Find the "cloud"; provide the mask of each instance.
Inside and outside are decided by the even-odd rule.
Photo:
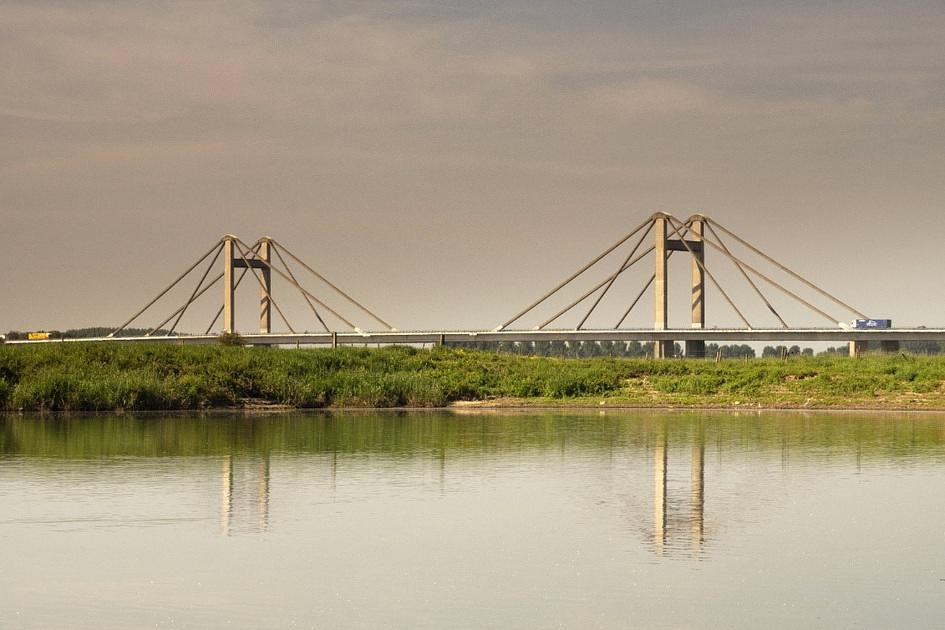
[[[940,53],[945,7],[935,3],[759,3],[626,3],[607,0],[574,2],[378,1],[316,2],[232,0],[225,2],[8,0],[0,4],[0,175],[11,261],[24,259],[29,226],[53,216],[42,236],[52,250],[73,237],[104,239],[100,221],[116,229],[159,215],[166,226],[186,225],[190,245],[225,231],[287,230],[319,242],[319,257],[345,259],[356,247],[381,276],[396,250],[397,267],[381,280],[352,273],[353,281],[381,283],[406,297],[394,310],[412,311],[411,286],[396,286],[396,273],[428,275],[431,244],[438,244],[443,274],[467,277],[469,262],[449,257],[479,257],[480,242],[495,254],[481,264],[544,259],[548,242],[567,242],[573,255],[597,245],[600,234],[654,209],[728,211],[748,222],[796,212],[805,239],[854,258],[857,246],[808,234],[810,224],[838,232],[847,228],[841,209],[883,217],[902,212],[940,217],[940,178],[945,152],[945,60]],[[20,287],[16,303],[31,304],[38,296]],[[35,288],[55,295],[55,285]]]

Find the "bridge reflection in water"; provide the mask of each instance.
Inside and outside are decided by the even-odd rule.
[[[669,480],[670,465],[685,466],[685,458],[680,462],[670,461],[670,431],[665,423],[659,423],[660,428],[653,437],[653,480],[652,531],[644,536],[652,541],[654,551],[662,556],[672,548],[679,549],[687,545],[679,544],[688,538],[690,550],[695,554],[699,553],[705,540],[705,436],[700,423],[689,436],[674,436],[681,445],[691,444],[688,509],[679,501],[673,501],[671,495],[673,488]],[[269,530],[271,471],[271,457],[269,451],[261,454],[227,454],[222,459],[220,506],[220,533],[226,537],[236,533],[264,533]],[[441,448],[436,451],[439,484],[442,490],[446,483],[447,449]],[[335,490],[338,460],[338,452],[331,453],[330,466],[331,489]]]
[[[679,539],[689,535],[693,551],[698,551],[704,542],[705,480],[704,441],[691,447],[691,473],[688,512],[674,512],[671,507],[668,477],[669,457],[666,431],[657,436],[653,452],[653,524],[652,539],[656,552],[662,555],[666,551],[670,538]],[[266,453],[260,456],[224,456],[222,465],[220,507],[220,531],[225,537],[235,533],[261,533],[269,531],[271,468],[270,455]],[[446,482],[446,453],[442,450],[437,454],[439,473],[439,483],[442,488]],[[331,461],[331,478],[333,487],[337,470],[337,454],[333,454]]]
[[[667,433],[658,436],[654,452],[653,542],[657,552],[662,554],[665,550],[669,536],[677,535],[687,530],[694,550],[700,549],[704,541],[704,513],[705,505],[704,492],[705,486],[704,441],[692,446],[691,455],[690,504],[688,514],[681,519],[683,524],[673,518],[669,510],[667,474],[668,470]]]
[[[223,458],[220,522],[221,533],[225,536],[230,536],[235,527],[240,532],[261,533],[269,530],[270,490],[270,456],[267,452],[259,458],[254,457],[236,458],[231,454]]]
[[[390,505],[439,507],[436,503],[461,496],[480,501],[485,491],[502,487],[508,510],[574,507],[582,523],[620,522],[619,528],[636,532],[647,548],[660,555],[697,555],[724,530],[726,539],[778,506],[767,488],[784,486],[795,476],[838,466],[850,471],[893,465],[904,468],[941,463],[945,436],[945,417],[933,414],[866,416],[814,413],[669,413],[641,412],[469,413],[383,413],[146,417],[91,416],[82,418],[13,416],[0,419],[0,456],[41,472],[54,465],[63,471],[63,497],[102,481],[101,462],[108,459],[120,467],[122,482],[135,485],[161,499],[127,507],[135,513],[148,512],[155,518],[208,518],[223,535],[276,531],[277,510],[283,512],[281,529],[295,527],[300,519],[320,518],[331,503],[344,502],[345,507],[329,507],[333,516],[380,499]],[[50,506],[35,501],[30,509],[48,519]],[[706,446],[714,453],[707,463]]]

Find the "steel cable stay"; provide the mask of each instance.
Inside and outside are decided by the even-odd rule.
[[[207,267],[197,285],[185,304],[181,308],[174,323],[170,328],[165,336],[171,336],[185,313],[187,308],[195,301],[197,293],[201,288],[209,273],[216,263],[224,248],[222,241],[216,253]],[[160,325],[146,334],[146,336],[150,336],[166,322]]]
[[[820,309],[792,291],[766,275],[743,260],[728,252],[712,240],[707,238],[703,237],[703,241],[730,259],[765,281],[772,286],[778,289],[809,309],[817,313],[829,321],[834,324],[839,324],[840,320]]]
[[[106,336],[110,338],[113,337],[122,331],[139,317],[179,283],[213,253],[222,243],[223,239],[219,239],[210,249],[156,296],[130,318]]]
[[[527,314],[588,270],[628,240],[645,227],[652,229],[653,221],[652,217],[643,222],[629,233],[623,237],[577,271],[572,274],[547,293],[507,321],[493,330],[497,332],[501,331]]]
[[[379,323],[391,331],[397,331],[394,327],[368,308],[352,297],[302,260],[280,242],[274,239],[269,239],[270,243],[276,246],[277,250],[281,249],[286,254],[306,270],[339,294],[345,299]],[[342,320],[347,324],[353,328],[358,328],[346,320]],[[301,287],[296,282],[297,287]],[[323,307],[327,308],[323,303]]]
[[[611,276],[603,280],[585,293],[579,298],[561,310],[552,317],[535,328],[538,330],[542,330],[549,324],[556,320],[574,307],[582,302],[604,286],[614,278],[620,275],[654,250],[656,246],[650,246],[647,250],[641,253],[619,269]]]
[[[632,310],[650,287],[655,280],[657,274],[653,273],[647,282],[627,309],[623,315],[614,327],[613,329],[616,330],[620,327],[629,315]],[[671,250],[667,255],[667,260],[672,256],[673,252]]]
[[[721,230],[744,246],[804,284],[860,318],[867,319],[865,314],[851,306],[819,287],[796,272],[787,267],[728,229],[713,219],[706,217],[706,222],[713,225]]]
[[[186,303],[178,308],[159,324],[148,331],[145,336],[149,337],[167,323],[178,314],[182,314],[189,304],[197,300],[212,287],[223,278],[223,274],[220,273],[197,293]]]
[[[784,329],[789,327],[785,320],[780,315],[740,263],[733,259],[732,261],[745,279],[760,298],[768,309],[779,321]],[[732,257],[731,252],[714,229],[712,225],[708,220],[703,220],[704,224],[716,239],[726,255]]]
[[[286,262],[275,243],[270,239],[271,250],[276,254],[282,265],[289,276],[296,289],[301,289],[301,286],[288,264]],[[300,291],[300,293],[312,311],[318,321],[327,333],[331,331],[308,296],[304,292]]]
[[[614,273],[609,280],[605,288],[597,298],[576,327],[579,331],[613,285],[620,273]],[[643,233],[630,252],[626,257],[618,268],[622,271],[637,251],[643,242],[652,230],[653,224],[652,221],[649,226]]]

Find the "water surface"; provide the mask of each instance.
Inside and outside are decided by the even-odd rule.
[[[945,627],[945,415],[664,413],[429,413],[243,415],[45,418],[0,418],[0,628],[196,627],[408,628],[821,627]]]

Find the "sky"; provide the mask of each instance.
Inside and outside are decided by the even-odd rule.
[[[945,325],[944,260],[939,246],[945,232],[945,8],[942,2],[505,2],[463,1],[229,2],[0,1],[0,290],[0,330],[37,330],[120,324],[228,232],[250,241],[269,234],[400,329],[493,329],[655,212],[705,213],[871,317],[892,317],[897,324]],[[776,324],[736,270],[710,250],[706,263],[755,327]],[[611,327],[651,273],[652,262],[614,284],[591,327]],[[671,325],[688,326],[688,262],[671,260]],[[297,329],[319,329],[305,303],[278,282],[274,294]],[[215,288],[188,312],[181,329],[202,333],[223,295]],[[741,325],[713,285],[707,296],[709,326]],[[766,290],[795,326],[831,324]],[[253,329],[258,288],[241,288],[238,328]],[[185,300],[199,277],[193,281],[140,322],[153,326]],[[647,296],[626,326],[652,326],[652,299]],[[342,304],[313,283],[311,289],[333,306]],[[537,314],[520,325],[527,329],[545,319]]]

